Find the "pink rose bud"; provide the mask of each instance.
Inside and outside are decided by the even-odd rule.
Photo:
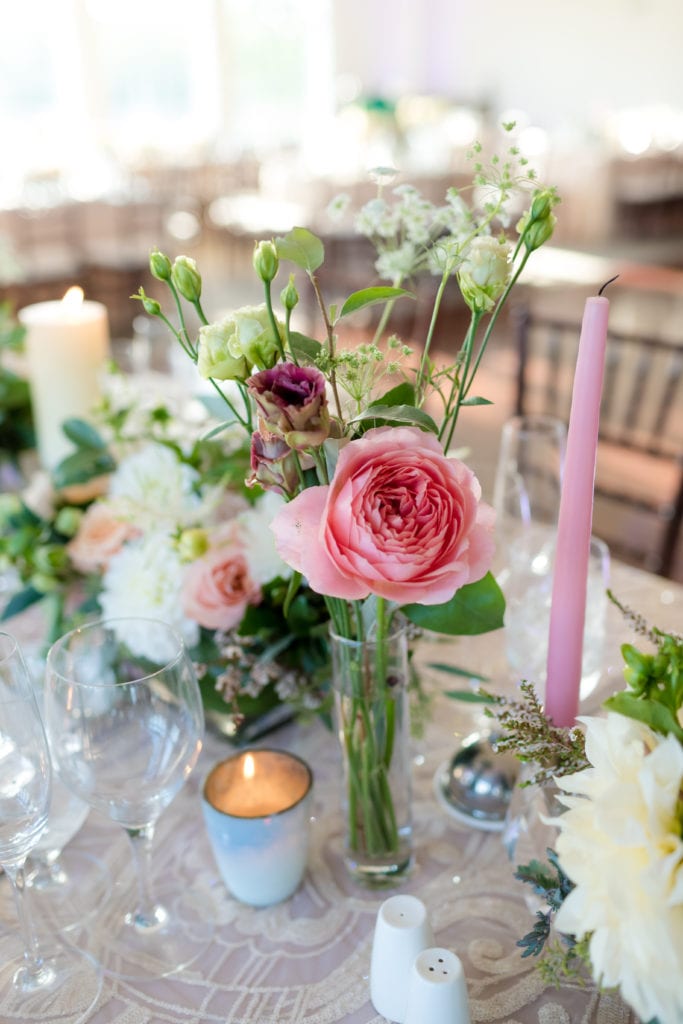
[[[266,432],[273,434],[283,439],[291,449],[301,450],[321,445],[329,436],[330,420],[325,391],[325,378],[319,370],[313,367],[301,367],[289,362],[276,364],[272,369],[262,371],[251,376],[247,382],[250,392],[254,398]]]

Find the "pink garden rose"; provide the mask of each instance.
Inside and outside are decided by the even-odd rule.
[[[98,572],[107,568],[113,556],[120,551],[125,542],[138,535],[139,531],[130,522],[118,517],[115,511],[105,503],[96,503],[89,506],[82,518],[77,533],[67,546],[67,551],[72,563],[79,572],[85,573]]]
[[[260,588],[251,578],[248,564],[241,546],[232,530],[224,539],[213,546],[202,557],[191,563],[185,574],[183,585],[182,604],[185,615],[207,629],[230,630],[240,623],[248,605],[258,603],[261,598]]]
[[[324,595],[359,600],[372,593],[399,603],[439,604],[449,600],[460,586],[479,580],[487,572],[493,555],[494,509],[480,501],[481,488],[474,474],[459,460],[446,458],[436,437],[413,427],[382,427],[371,430],[342,449],[331,485],[307,488],[278,512],[272,524],[279,555],[290,565],[305,576],[313,590]]]

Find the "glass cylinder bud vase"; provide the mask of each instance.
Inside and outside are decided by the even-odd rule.
[[[409,677],[407,636],[404,624],[398,621],[381,640],[353,640],[331,633],[331,643],[336,720],[343,758],[343,808],[345,823],[345,863],[353,878],[372,886],[382,886],[400,881],[411,869],[413,861],[411,806],[411,771],[408,684]]]

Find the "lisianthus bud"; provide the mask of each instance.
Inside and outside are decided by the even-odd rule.
[[[247,482],[250,487],[259,484],[265,489],[286,495],[294,495],[298,482],[298,473],[294,454],[288,444],[281,438],[263,431],[252,433],[251,452],[251,465],[252,473]]]
[[[233,334],[231,317],[225,320],[221,322],[202,326],[199,331],[197,368],[201,376],[207,379],[212,378],[218,380],[239,380],[244,381],[248,376],[250,371],[246,360],[243,355],[232,355],[229,344]]]
[[[158,250],[154,250],[150,255],[149,265],[152,275],[160,281],[168,281],[171,279],[172,267],[170,259]]]
[[[191,528],[183,531],[180,536],[178,543],[178,551],[182,562],[188,562],[193,561],[205,554],[209,546],[208,536],[206,530],[199,528]]]
[[[49,575],[57,575],[67,567],[68,563],[68,555],[64,547],[54,544],[41,546],[37,548],[34,553],[34,565],[38,573]]]
[[[530,253],[539,248],[552,236],[556,222],[556,218],[552,213],[546,217],[530,223],[524,232],[523,238],[525,246]]]
[[[313,367],[300,367],[286,361],[252,376],[247,382],[250,391],[254,398],[266,431],[282,438],[291,449],[302,450],[321,445],[329,435],[330,420],[325,391],[325,378],[319,370]]]
[[[507,285],[510,271],[510,255],[511,251],[509,243],[490,236],[480,236],[473,239],[466,256],[458,272],[458,280],[461,292],[466,303],[473,312],[487,312],[491,310]]]
[[[147,296],[143,288],[141,286],[137,295],[132,296],[132,298],[137,299],[141,302],[146,313],[152,316],[158,316],[161,312],[161,307],[159,302]]]
[[[530,209],[530,222],[546,219],[551,213],[556,201],[553,190],[546,189],[535,194]]]
[[[280,297],[282,303],[286,310],[290,311],[293,310],[298,303],[299,297],[297,290],[294,284],[294,275],[290,273],[288,285],[282,290]]]
[[[272,241],[261,241],[255,247],[253,258],[253,266],[260,278],[266,283],[272,282],[278,272],[279,262],[276,249]]]
[[[178,256],[172,266],[171,279],[178,292],[189,302],[197,302],[201,296],[202,282],[195,260],[186,256]]]
[[[66,537],[73,537],[77,533],[83,517],[83,510],[70,506],[65,506],[59,510],[55,520],[55,528],[57,532]]]

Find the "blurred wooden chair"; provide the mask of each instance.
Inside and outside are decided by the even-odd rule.
[[[616,557],[664,576],[673,575],[683,516],[683,343],[663,338],[609,331],[608,335],[597,460],[593,532],[607,542]],[[538,313],[527,306],[515,310],[518,356],[516,413],[548,413],[568,421],[581,324]]]

